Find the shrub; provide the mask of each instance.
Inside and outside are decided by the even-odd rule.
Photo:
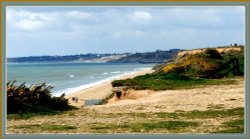
[[[64,98],[64,94],[59,97],[53,97],[51,94],[51,90],[53,87],[48,85],[48,86],[44,83],[27,87],[24,82],[20,86],[15,85],[16,81],[9,81],[7,84],[7,112],[8,114],[21,113],[36,113],[41,112],[58,111],[67,110],[71,108],[68,104],[68,100]]]

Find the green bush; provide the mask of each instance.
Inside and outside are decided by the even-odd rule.
[[[59,111],[67,110],[71,108],[72,107],[68,105],[68,100],[64,98],[64,94],[59,97],[53,97],[51,94],[51,90],[53,87],[48,85],[48,86],[44,83],[27,87],[24,82],[20,86],[15,85],[16,81],[9,81],[7,84],[7,112],[8,114],[27,113],[38,113],[42,112]]]

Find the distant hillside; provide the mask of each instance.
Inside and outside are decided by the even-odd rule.
[[[115,63],[163,63],[174,57],[175,57],[179,50],[180,49],[172,49],[168,51],[164,51],[158,50],[154,52],[139,53],[131,54],[128,55],[119,59],[113,60],[108,62]]]
[[[179,50],[180,49],[172,49],[169,51],[161,51],[159,50],[155,52],[138,53],[132,54],[128,53],[118,54],[88,54],[61,56],[35,56],[25,57],[7,58],[7,62],[12,63],[18,63],[31,62],[35,63],[44,62],[67,62],[86,63],[162,63],[176,56],[176,55]]]
[[[113,60],[119,59],[123,57],[129,55],[126,53],[123,54],[86,54],[76,55],[58,56],[39,56],[21,57],[11,58],[7,58],[7,62],[14,63],[35,62],[33,63],[38,62],[68,62],[85,63],[104,63]]]
[[[167,62],[167,63],[155,66],[154,68],[157,72],[172,73],[176,73],[181,74],[185,76],[201,77],[210,78],[219,78],[224,76],[233,75],[231,74],[243,75],[244,69],[244,47],[240,46],[227,46],[225,47],[212,48],[202,49],[198,49],[183,51],[179,51],[175,58],[171,61]]]

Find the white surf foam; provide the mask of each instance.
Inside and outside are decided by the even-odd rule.
[[[113,71],[115,72],[111,72],[109,73],[116,74],[121,73],[121,71]]]
[[[64,92],[65,94],[65,95],[77,92],[83,90],[90,88],[94,86],[99,85],[105,82],[110,81],[117,79],[118,79],[124,76],[133,74],[139,71],[147,70],[148,69],[152,69],[150,68],[136,68],[138,69],[134,69],[134,71],[130,71],[120,72],[123,73],[118,75],[112,76],[111,77],[98,81],[83,85],[71,88],[63,89],[65,90],[58,91],[52,94],[55,96],[59,96],[63,94]]]

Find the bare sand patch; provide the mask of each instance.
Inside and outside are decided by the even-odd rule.
[[[66,95],[66,98],[69,98],[69,103],[74,106],[81,107],[79,106],[83,106],[85,100],[96,99],[96,100],[103,99],[110,95],[112,92],[112,87],[111,82],[113,81],[108,81],[101,84],[85,89],[78,92],[73,93]],[[131,78],[141,75],[148,74],[154,72],[154,70],[148,69],[147,70],[139,71],[133,74],[129,75],[122,76],[120,79],[124,79]],[[72,101],[71,97],[77,97],[79,101],[77,103]]]
[[[174,112],[178,110],[183,111],[201,110],[202,111],[210,109],[208,108],[219,106],[228,109],[238,107],[244,107],[245,103],[245,96],[244,92],[245,87],[243,78],[237,78],[237,84],[227,85],[211,85],[198,88],[190,89],[171,90],[161,91],[150,91],[148,90],[134,91],[134,98],[138,99],[129,99],[131,98],[123,99],[104,105],[96,106],[90,106],[86,108],[88,108],[97,110],[103,113],[107,113],[111,112],[116,113],[132,111],[137,112],[135,111],[146,112]],[[146,95],[140,95],[144,93]]]

